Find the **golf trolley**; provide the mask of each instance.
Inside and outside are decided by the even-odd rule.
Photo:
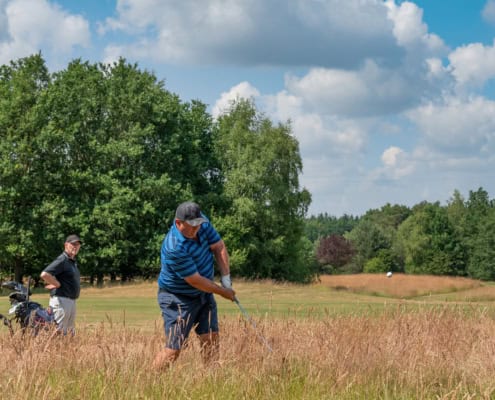
[[[9,295],[9,299],[11,306],[7,316],[0,314],[0,321],[3,320],[3,324],[9,328],[11,335],[14,334],[13,322],[17,323],[24,334],[26,330],[31,329],[33,335],[36,335],[40,329],[48,328],[50,325],[55,323],[53,312],[51,307],[44,308],[38,303],[29,300],[30,290],[29,291],[30,281],[29,277],[27,287],[21,283],[13,281],[4,282],[1,286],[12,291]]]

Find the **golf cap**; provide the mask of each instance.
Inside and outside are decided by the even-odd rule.
[[[201,210],[198,204],[188,201],[190,202],[185,202],[179,205],[176,211],[175,218],[179,220],[187,223],[190,225],[195,227],[207,221],[201,214]]]
[[[73,243],[80,242],[78,243],[82,244],[82,240],[80,239],[78,235],[74,234],[72,234],[66,237],[65,243]]]

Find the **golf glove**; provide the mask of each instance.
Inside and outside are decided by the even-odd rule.
[[[230,274],[226,274],[228,275],[223,275],[221,278],[221,283],[223,287],[228,289],[232,289],[232,280],[231,282]]]

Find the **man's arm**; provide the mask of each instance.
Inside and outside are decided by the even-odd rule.
[[[45,288],[50,290],[53,289],[59,288],[61,286],[60,282],[56,279],[56,277],[45,271],[43,271],[40,276],[46,283]]]
[[[230,264],[228,251],[223,240],[220,241],[210,246],[210,248],[215,258],[221,274],[222,276],[230,274]]]
[[[235,297],[235,291],[232,289],[222,287],[216,284],[212,281],[202,276],[198,272],[192,275],[184,278],[187,283],[192,286],[204,292],[217,294],[229,300],[234,301]]]
[[[223,287],[231,289],[232,288],[232,284],[230,276],[230,264],[229,255],[225,244],[222,239],[220,241],[210,246],[210,248],[217,262],[221,275],[221,282]]]

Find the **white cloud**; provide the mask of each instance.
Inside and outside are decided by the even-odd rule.
[[[418,103],[419,99],[424,96],[426,81],[418,77],[416,85],[411,85],[411,77],[403,76],[403,71],[381,68],[374,62],[368,60],[362,68],[356,71],[351,71],[319,68],[311,69],[304,77],[287,76],[286,81],[286,87],[289,92],[301,98],[306,108],[328,115],[341,115],[358,117],[388,114],[398,112]]]
[[[458,48],[449,55],[450,67],[453,75],[456,79],[459,86],[468,86],[481,87],[486,81],[495,77],[495,46],[485,46],[480,43],[473,43]]]
[[[8,29],[8,19],[6,13],[6,8],[7,0],[0,0],[0,43],[1,43],[9,38]]]
[[[490,23],[495,24],[495,0],[488,0],[485,5],[482,11],[482,15],[485,20]]]
[[[399,44],[405,48],[412,48],[425,54],[436,55],[446,52],[446,47],[442,39],[433,33],[429,33],[427,25],[422,21],[423,11],[414,3],[406,1],[397,6],[393,0],[387,0],[385,3],[388,9],[388,16],[394,23],[393,32]]]
[[[227,92],[222,93],[220,97],[217,101],[213,107],[212,112],[213,117],[216,118],[220,115],[228,111],[233,101],[237,100],[241,98],[248,99],[255,99],[261,95],[257,89],[247,82],[241,82],[241,83],[233,87]]]
[[[402,149],[396,146],[391,146],[385,150],[382,154],[381,159],[384,165],[384,167],[381,172],[386,176],[393,179],[398,179],[406,176],[411,174],[414,170],[414,162],[406,152]]]
[[[124,55],[146,54],[148,58],[164,62],[185,62],[193,64],[274,65],[318,65],[344,67],[357,66],[367,58],[378,58],[396,63],[401,54],[392,32],[392,22],[387,18],[385,6],[381,0],[328,0],[323,2],[299,0],[288,2],[284,0],[238,0],[226,2],[221,0],[204,0],[200,8],[195,0],[171,1],[118,0],[117,17],[108,19],[99,28],[101,35],[114,30],[136,35],[136,41],[125,46]]]
[[[0,3],[0,20],[4,29],[0,34],[0,63],[7,63],[11,60],[27,56],[45,49],[54,53],[68,53],[76,46],[88,46],[90,42],[90,34],[88,21],[79,15],[72,15],[64,11],[60,7],[45,0],[5,0]]]
[[[465,100],[451,97],[446,99],[444,103],[438,104],[430,103],[420,107],[410,113],[410,117],[420,129],[427,144],[446,154],[464,154],[469,157],[475,154],[481,157],[487,157],[495,151],[495,102],[481,97],[475,97]]]
[[[395,146],[391,146],[393,147],[390,147],[384,151],[381,158],[383,162],[386,166],[392,167],[396,165],[397,165],[399,156],[404,153],[403,150]]]
[[[322,117],[317,114],[303,114],[294,118],[293,125],[293,131],[299,142],[300,146],[301,152],[306,159],[310,158],[331,157],[342,156],[360,153],[363,149],[366,143],[367,137],[366,132],[362,129],[360,125],[350,120],[341,119],[332,117]]]

